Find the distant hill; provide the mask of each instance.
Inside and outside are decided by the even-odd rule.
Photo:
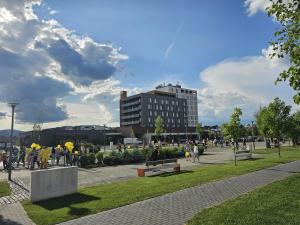
[[[0,136],[9,137],[10,135],[10,129],[6,129],[4,130],[0,130]],[[23,131],[18,130],[14,130],[13,136],[15,137],[19,137],[19,134],[23,132]]]

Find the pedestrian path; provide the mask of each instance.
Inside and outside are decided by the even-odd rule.
[[[11,195],[9,196],[5,196],[0,198],[0,224],[3,225],[34,225],[34,223],[29,219],[20,202],[24,200],[29,199],[29,191],[21,180],[13,176],[12,181],[8,181],[11,191]],[[0,180],[5,180],[2,176]]]
[[[165,195],[107,211],[62,223],[60,225],[79,225],[83,224],[88,225],[160,225],[183,225],[197,213],[205,208],[211,207],[233,198],[235,198],[245,193],[252,191],[257,188],[296,174],[300,172],[300,160],[293,162],[279,165],[247,174],[219,181],[209,183]]]
[[[19,179],[13,176],[12,181],[8,181],[11,191],[11,195],[9,196],[5,196],[0,198],[0,206],[14,203],[23,201],[24,200],[29,199],[29,195],[30,195],[29,191],[25,186],[23,182]]]

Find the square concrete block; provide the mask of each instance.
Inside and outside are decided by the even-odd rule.
[[[31,193],[31,201],[34,202],[47,199],[66,195],[71,194],[77,192],[78,188],[78,167],[72,166],[73,167],[52,168],[54,169],[32,171],[31,175],[31,179],[30,183],[31,185],[30,189]]]

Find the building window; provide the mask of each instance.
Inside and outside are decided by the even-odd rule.
[[[154,99],[154,103],[157,103],[157,99]]]
[[[149,115],[152,116],[152,111],[149,111]]]
[[[152,98],[149,98],[149,102],[152,103]]]
[[[155,110],[154,115],[157,116],[157,111],[156,112]]]
[[[160,110],[162,110],[162,105],[160,105]]]
[[[161,103],[162,104],[164,104],[164,100],[162,98]]]

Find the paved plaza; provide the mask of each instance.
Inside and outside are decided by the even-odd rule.
[[[79,168],[78,175],[78,181],[79,187],[83,187],[92,186],[99,184],[108,183],[115,181],[119,181],[131,179],[137,177],[137,168],[142,166],[145,164],[131,164],[129,165],[112,166],[104,167],[100,167],[92,169],[87,169]],[[212,164],[225,163],[232,160],[233,155],[232,150],[225,148],[221,150],[216,148],[217,149],[211,149],[203,154],[200,158],[200,162],[192,163],[193,162],[188,162],[184,159],[179,159],[179,162],[183,170],[189,170],[195,167],[203,166]],[[31,170],[24,169],[22,165],[20,168],[13,170],[13,176],[16,177],[28,188],[30,184],[30,176]],[[0,178],[4,179],[7,177],[7,173],[0,172]]]

